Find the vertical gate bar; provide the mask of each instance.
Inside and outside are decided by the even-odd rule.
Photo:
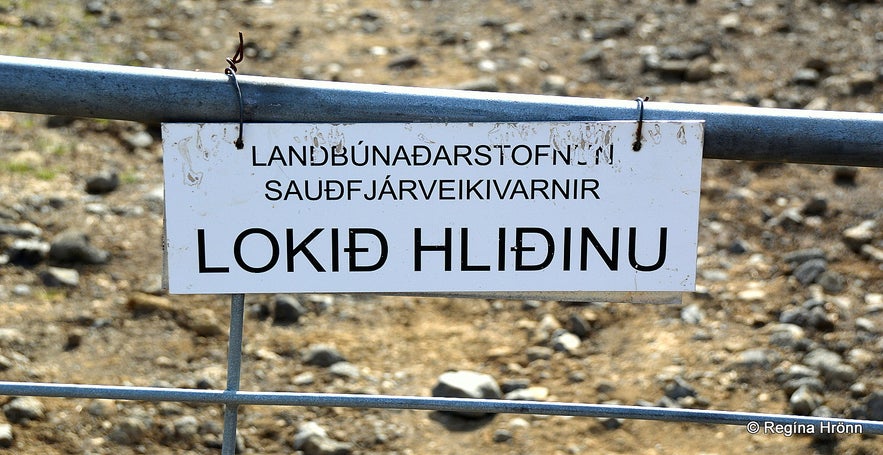
[[[228,345],[227,385],[225,390],[226,394],[234,394],[239,390],[240,382],[243,322],[244,308],[244,294],[233,294],[231,301],[230,331]],[[224,426],[222,446],[222,455],[235,455],[236,449],[238,404],[225,402],[224,411]]]

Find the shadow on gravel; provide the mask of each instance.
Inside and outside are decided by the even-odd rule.
[[[477,430],[489,424],[494,418],[496,414],[491,414],[478,418],[468,418],[459,416],[448,412],[435,411],[430,413],[430,419],[439,423],[449,431],[454,432],[465,432]]]

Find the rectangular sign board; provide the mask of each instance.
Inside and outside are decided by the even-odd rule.
[[[703,123],[695,121],[643,121],[641,151],[633,151],[637,121],[599,122],[308,124],[244,124],[244,149],[234,147],[239,124],[163,124],[168,286],[171,293],[450,293],[600,292],[693,291],[695,283],[697,234]]]

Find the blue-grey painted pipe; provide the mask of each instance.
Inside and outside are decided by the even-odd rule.
[[[244,294],[234,294],[231,298],[231,311],[230,330],[228,343],[227,370],[227,385],[225,391],[229,393],[237,393],[240,385],[242,350],[244,307]],[[224,410],[224,425],[222,443],[222,455],[234,455],[236,450],[236,441],[238,414],[238,403],[225,403]]]
[[[501,413],[632,419],[710,424],[744,425],[750,430],[749,424],[758,423],[762,432],[764,423],[791,425],[791,429],[812,427],[816,434],[827,428],[833,429],[832,425],[845,425],[854,433],[883,435],[883,422],[877,421],[708,410],[552,402],[377,395],[318,393],[224,391],[187,389],[36,383],[0,382],[0,395],[103,399],[253,405],[307,406],[468,412],[473,413]],[[807,433],[798,429],[795,433]]]
[[[637,103],[633,101],[508,94],[258,77],[237,75],[243,95],[245,122],[325,122],[338,123],[371,122],[569,121],[637,120]],[[0,56],[0,80],[4,81],[0,95],[0,110],[71,116],[127,120],[149,123],[172,122],[230,122],[239,120],[239,106],[235,88],[230,78],[223,74],[145,68]],[[758,108],[654,102],[645,103],[644,120],[704,120],[706,124],[704,158],[883,167],[883,114]]]

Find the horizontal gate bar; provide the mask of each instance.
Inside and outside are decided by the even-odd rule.
[[[314,393],[226,391],[166,388],[11,382],[0,382],[0,395],[106,399],[149,401],[167,401],[216,404],[304,406],[447,411],[478,413],[504,413],[630,419],[711,424],[744,425],[749,432],[764,431],[766,425],[789,425],[795,434],[813,432],[817,433],[832,432],[845,428],[845,432],[883,435],[883,421],[877,421],[707,410],[615,405],[480,399],[438,398],[403,396]]]
[[[488,122],[637,120],[637,103],[633,101],[493,93],[275,78],[237,75],[242,92],[245,122],[302,122],[325,123],[386,122]],[[0,78],[4,86],[0,93],[0,110],[32,113],[138,121],[148,123],[173,122],[231,122],[239,120],[239,103],[231,81],[225,74],[145,68],[4,56],[0,56]],[[646,102],[644,120],[704,120],[706,124],[704,158],[720,159],[883,167],[883,114],[778,109],[653,102]]]

